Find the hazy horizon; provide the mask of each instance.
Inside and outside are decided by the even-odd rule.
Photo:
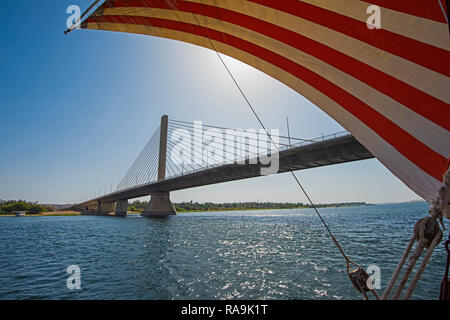
[[[43,203],[75,203],[91,194],[112,190],[122,178],[159,124],[161,115],[166,114],[172,119],[191,121],[200,120],[207,124],[235,128],[261,128],[214,52],[185,43],[145,36],[118,33],[76,30],[67,36],[63,34],[67,17],[66,10],[71,1],[47,2],[22,1],[7,3],[0,15],[6,26],[0,31],[5,46],[0,53],[1,63],[2,113],[4,119],[0,131],[3,137],[0,147],[8,153],[0,159],[0,199],[21,199]],[[224,56],[225,61],[267,128],[279,129],[281,134],[287,134],[285,117],[289,117],[291,136],[308,139],[345,130],[341,126],[305,98],[279,82],[248,66]],[[300,171],[296,174],[315,203],[359,202],[376,203],[409,202],[421,199],[376,160],[372,159]],[[171,201],[224,202],[266,201],[277,202],[308,202],[290,175],[286,173],[171,192]],[[76,3],[86,9],[91,0],[84,0]]]

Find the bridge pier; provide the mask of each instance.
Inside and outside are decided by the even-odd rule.
[[[108,215],[109,213],[114,211],[114,202],[109,202],[98,200],[97,200],[86,203],[79,207],[79,209],[82,215]]]
[[[115,202],[115,206],[114,213],[115,211],[115,216],[126,217],[127,215],[128,200],[118,200]]]
[[[170,200],[170,196],[169,192],[155,192],[151,194],[151,199],[149,203],[142,213],[143,217],[149,217],[160,218],[167,217],[171,215],[176,215],[176,211],[175,208]],[[158,181],[162,181],[165,180],[166,166],[167,141],[168,121],[168,115],[161,116],[160,135],[159,153],[158,174]]]
[[[142,213],[143,217],[147,217],[162,218],[177,214],[175,208],[170,200],[170,196],[169,192],[156,192],[151,194],[151,199],[149,203]]]
[[[86,213],[94,213],[98,212],[98,202],[94,201],[93,201],[89,203],[86,208]]]
[[[100,214],[107,214],[114,211],[114,202],[107,202],[99,200],[98,199],[97,212]]]

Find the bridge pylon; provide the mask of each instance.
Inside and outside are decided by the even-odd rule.
[[[175,208],[170,200],[170,192],[152,192],[151,195],[151,199],[149,203],[142,213],[143,216],[148,217],[152,217],[159,218],[177,214]],[[168,121],[168,116],[164,114],[161,118],[160,133],[159,153],[158,172],[158,181],[162,181],[165,180],[166,167],[167,149]]]
[[[115,216],[122,217],[126,217],[127,215],[128,200],[116,200],[114,210]]]

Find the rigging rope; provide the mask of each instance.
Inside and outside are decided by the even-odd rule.
[[[447,258],[444,276],[441,284],[440,293],[440,300],[450,301],[450,281],[449,277],[450,259],[450,231],[449,233],[448,240],[444,243],[447,254]]]
[[[450,168],[444,176],[443,183],[438,195],[431,205],[429,211],[429,216],[419,220],[414,227],[414,233],[397,266],[389,282],[387,287],[383,293],[381,299],[387,299],[391,292],[405,263],[406,259],[409,255],[415,242],[418,242],[416,248],[410,257],[410,261],[401,281],[393,295],[391,299],[395,300],[399,298],[414,267],[421,255],[424,249],[427,249],[427,253],[423,259],[419,268],[410,283],[403,297],[404,300],[409,299],[411,296],[437,244],[441,241],[443,233],[439,226],[438,220],[441,224],[443,229],[445,229],[443,222],[443,212],[447,206],[445,202],[450,192]]]
[[[448,25],[448,22],[449,24],[447,13],[446,15],[446,11],[443,6],[441,2],[441,0],[437,0],[441,9],[445,19]],[[448,5],[448,0],[446,1],[447,3],[447,7]]]
[[[91,9],[101,1],[102,0],[95,0],[81,15],[74,23],[74,24],[65,31],[64,30],[64,34],[68,35],[67,34],[70,32],[74,30],[76,27],[82,20],[86,14],[90,12]]]
[[[374,294],[375,298],[380,299],[374,288],[368,288],[367,281],[369,277],[363,268],[349,259],[348,257],[330,229],[325,220],[324,220],[308,194],[291,168],[287,168],[306,197],[329,234],[332,240],[345,260],[347,273],[353,285],[364,297],[367,301],[368,298],[365,292],[370,291]],[[224,61],[215,47],[208,34],[208,29],[206,26],[206,35],[209,42],[216,54],[239,91],[242,96],[261,126],[265,131],[270,140],[274,143],[272,137],[266,128],[255,110]],[[202,27],[194,13],[192,13],[198,25]],[[350,264],[358,267],[354,270],[350,270]],[[279,152],[278,147],[276,147],[278,152]]]

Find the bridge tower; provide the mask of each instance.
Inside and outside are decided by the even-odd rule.
[[[150,217],[166,217],[170,215],[176,215],[176,211],[175,208],[170,200],[170,192],[155,192],[151,194],[151,199],[149,203],[142,214],[143,216]],[[168,123],[168,116],[164,114],[161,118],[160,133],[159,155],[158,172],[158,181],[162,181],[165,180],[166,167],[167,147]]]

